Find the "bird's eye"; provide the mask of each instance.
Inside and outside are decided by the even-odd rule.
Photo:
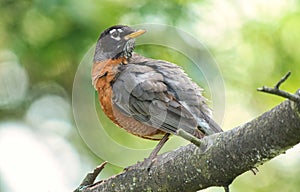
[[[120,36],[119,31],[118,31],[115,29],[114,29],[110,31],[110,37],[118,41],[121,39]]]
[[[119,34],[118,33],[117,31],[114,32],[110,35],[115,38],[117,38]]]

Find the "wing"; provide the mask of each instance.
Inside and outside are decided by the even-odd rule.
[[[169,87],[165,82],[165,76],[153,68],[140,63],[138,64],[127,64],[125,69],[120,74],[117,79],[113,84],[113,102],[116,107],[126,115],[132,117],[142,123],[156,128],[169,133],[175,134],[179,127],[187,132],[194,135],[197,130],[197,122],[188,109],[178,101],[174,95],[169,91]]]
[[[218,132],[222,132],[222,130],[219,126],[211,117],[211,111],[205,102],[207,102],[206,98],[202,96],[202,89],[188,77],[186,73],[180,67],[176,65],[166,61],[149,59],[134,53],[132,60],[136,63],[142,63],[142,64],[152,68],[159,72],[163,77],[164,82],[167,86],[168,90],[176,99],[179,102],[191,113],[198,124],[198,128],[207,135],[213,134]]]

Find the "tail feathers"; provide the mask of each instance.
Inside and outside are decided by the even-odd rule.
[[[214,121],[211,117],[207,116],[207,119],[206,119],[210,127],[214,132],[214,133],[223,132],[222,128]]]
[[[216,133],[223,132],[223,131],[219,125],[210,117],[207,115],[203,113],[203,119],[201,119],[199,118],[197,122],[198,122],[198,126],[197,128],[202,132],[203,132],[204,135],[211,135]]]

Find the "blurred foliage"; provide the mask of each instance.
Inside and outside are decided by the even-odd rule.
[[[78,65],[87,51],[96,41],[101,31],[110,26],[116,24],[162,23],[178,27],[192,34],[205,42],[211,51],[220,67],[226,86],[226,112],[224,122],[226,129],[250,119],[283,100],[280,98],[262,94],[256,92],[256,88],[265,85],[271,86],[288,71],[292,72],[291,79],[281,87],[293,93],[299,87],[300,77],[299,73],[300,65],[300,12],[299,1],[281,1],[282,5],[288,4],[287,8],[282,11],[275,17],[266,14],[249,17],[243,12],[241,3],[229,2],[222,11],[218,12],[222,3],[218,1],[207,1],[185,0],[159,1],[147,0],[137,1],[129,0],[125,1],[117,0],[88,0],[84,1],[58,0],[47,1],[37,0],[0,0],[0,64],[9,60],[17,62],[28,74],[29,82],[28,89],[23,99],[18,99],[0,108],[0,123],[8,120],[23,121],[32,103],[42,96],[47,94],[58,95],[71,103],[73,81]],[[299,165],[299,156],[290,168],[281,169],[284,158],[276,163],[271,162],[261,168],[259,174],[254,177],[250,174],[243,175],[234,182],[232,191],[298,191],[300,188],[298,179],[300,174]],[[69,142],[83,160],[92,167],[102,161],[83,142],[77,131],[71,115],[72,128],[57,136]],[[190,61],[175,51],[155,46],[146,46],[137,50],[142,54],[149,57],[168,60],[172,62],[183,63]],[[108,134],[123,144],[130,146],[154,146],[156,142],[143,140],[127,134],[121,129],[108,129]],[[107,177],[123,169],[109,164],[101,177]],[[18,82],[18,74],[8,74],[0,77],[1,82],[13,75],[12,82]],[[236,13],[237,21],[224,21],[230,14]],[[9,88],[5,87],[2,92],[8,95],[17,87]],[[79,181],[89,169],[85,168],[77,179]],[[106,119],[106,127],[112,126],[111,122]],[[194,69],[186,69],[187,73],[192,73]],[[202,84],[201,76],[196,83]],[[249,7],[255,7],[254,3],[249,3]],[[0,190],[8,185],[2,184]],[[271,3],[266,7],[272,9]],[[233,25],[238,22],[238,27]],[[98,110],[100,117],[102,112]],[[258,13],[260,9],[256,7]]]

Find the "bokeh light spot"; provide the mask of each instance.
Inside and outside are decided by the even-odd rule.
[[[25,98],[28,87],[28,78],[27,73],[24,68],[20,65],[16,59],[16,58],[13,53],[8,53],[6,50],[5,53],[0,52],[0,109],[11,108],[18,106],[23,99]]]
[[[34,101],[29,108],[26,115],[26,120],[32,125],[38,129],[63,135],[67,133],[71,127],[70,120],[70,116],[71,106],[66,100],[59,96],[55,95],[45,95]]]

